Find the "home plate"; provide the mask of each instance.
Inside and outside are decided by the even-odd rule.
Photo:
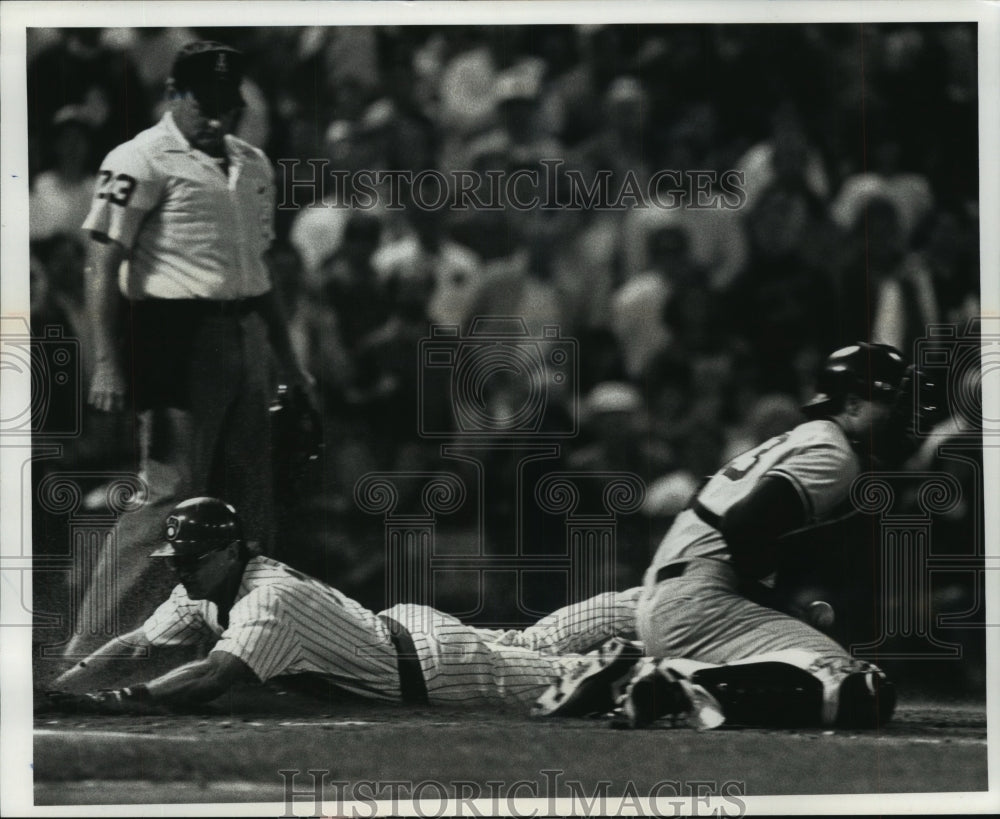
[[[348,720],[340,720],[338,721],[303,721],[299,722],[293,721],[283,721],[278,724],[283,727],[342,727],[363,726],[378,725],[383,723],[372,721]]]

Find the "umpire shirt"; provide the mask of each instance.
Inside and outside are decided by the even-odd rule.
[[[112,150],[102,164],[93,203],[83,229],[118,242],[130,251],[130,262],[120,275],[119,286],[127,299],[198,299],[227,300],[257,296],[272,288],[262,256],[273,239],[274,186],[272,168],[263,152],[230,134],[224,138],[230,168],[226,174],[213,158],[189,145],[168,111],[157,124]]]

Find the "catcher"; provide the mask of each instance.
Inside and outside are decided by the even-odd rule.
[[[697,700],[708,721],[764,725],[835,725],[873,727],[890,720],[895,704],[895,689],[876,665],[853,658],[841,645],[804,622],[747,599],[741,589],[775,571],[783,537],[852,514],[850,487],[865,468],[896,469],[915,448],[914,419],[933,417],[940,409],[931,396],[933,386],[889,345],[860,343],[833,352],[825,363],[814,398],[803,408],[809,420],[737,457],[709,479],[667,533],[648,569],[636,613],[638,634],[651,657],[636,666],[621,702],[620,723],[639,728],[677,711],[679,699]],[[589,674],[566,677],[543,696],[537,710],[545,715],[571,715],[592,711],[591,701],[602,702],[615,673],[594,667]],[[606,653],[606,662],[620,666],[621,648],[613,644]]]
[[[425,606],[399,604],[377,615],[337,590],[278,561],[249,551],[239,516],[232,507],[218,499],[201,497],[180,502],[166,518],[165,543],[150,556],[167,560],[181,582],[140,628],[114,639],[59,677],[41,708],[100,713],[143,711],[149,706],[211,701],[240,681],[266,681],[282,675],[312,674],[355,694],[379,700],[424,703],[479,704],[492,701],[532,701],[563,674],[591,664],[582,653],[619,634],[633,634],[638,589],[601,595],[559,610],[524,630],[491,630],[464,625],[452,616]],[[142,684],[80,694],[98,675],[130,650],[200,643],[207,638],[217,640],[207,656]]]

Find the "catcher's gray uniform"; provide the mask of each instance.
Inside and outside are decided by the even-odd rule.
[[[726,543],[718,527],[730,506],[747,496],[764,477],[777,476],[790,482],[800,496],[810,526],[829,521],[848,511],[849,488],[861,470],[859,459],[840,427],[828,419],[808,421],[734,459],[709,480],[688,509],[680,514],[662,542],[645,577],[644,589],[637,608],[637,631],[651,656],[689,659],[710,663],[727,663],[751,658],[760,661],[773,652],[782,652],[781,659],[819,676],[831,695],[847,673],[875,669],[871,664],[853,659],[839,644],[800,620],[749,601],[737,591],[739,578]]]

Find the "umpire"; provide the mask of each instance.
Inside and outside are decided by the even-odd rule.
[[[91,236],[87,281],[88,310],[94,327],[96,366],[88,400],[98,410],[119,411],[129,402],[137,417],[137,462],[149,490],[139,510],[123,514],[89,581],[79,622],[88,624],[88,633],[73,635],[66,655],[79,656],[104,642],[111,634],[132,629],[149,615],[159,596],[147,557],[158,538],[165,513],[180,499],[193,495],[217,495],[243,509],[247,537],[263,553],[271,552],[273,507],[268,411],[274,380],[270,365],[275,362],[285,383],[311,390],[313,380],[296,359],[263,256],[273,238],[274,188],[272,167],[262,151],[231,135],[245,106],[240,91],[245,62],[243,53],[216,41],[197,41],[178,51],[167,86],[168,110],[157,124],[112,150],[103,162],[91,209],[83,227]]]

